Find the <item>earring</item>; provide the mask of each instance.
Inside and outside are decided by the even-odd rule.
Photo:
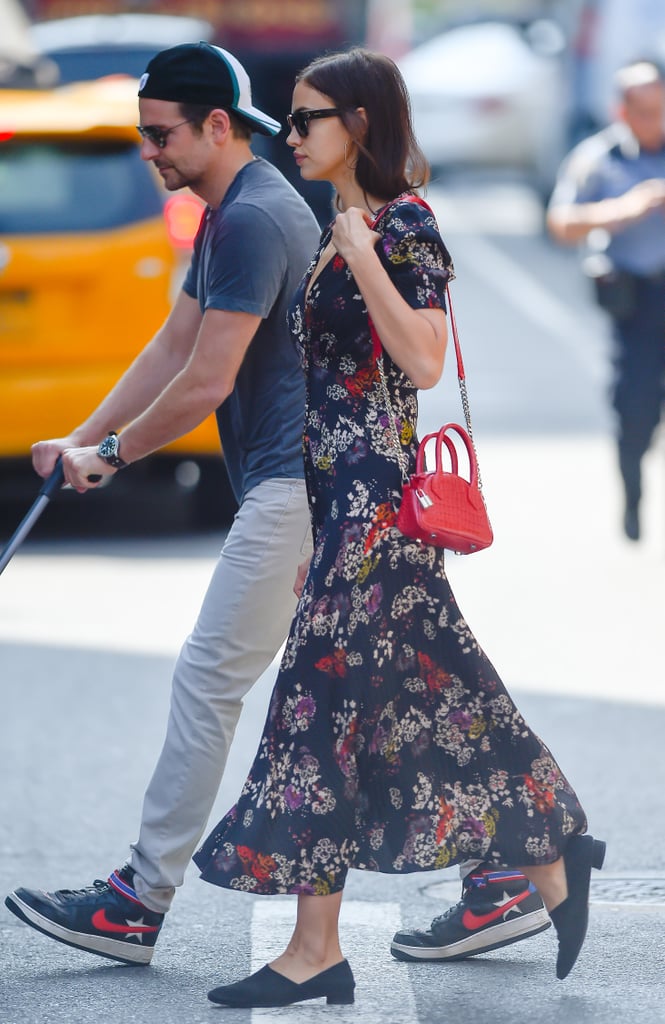
[[[353,164],[349,164],[348,159],[348,146],[349,140],[346,140],[344,144],[344,162],[348,169],[355,171],[357,164],[357,156]]]

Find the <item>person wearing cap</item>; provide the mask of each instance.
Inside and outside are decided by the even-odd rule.
[[[66,482],[81,492],[95,485],[90,478],[107,477],[193,429],[215,409],[228,472],[239,506],[191,634],[185,641],[175,667],[169,721],[164,745],[145,795],[139,833],[126,865],[83,889],[48,892],[19,888],[6,898],[7,907],[27,924],[62,943],[127,964],[149,964],[166,913],[205,826],[218,790],[245,694],[269,665],[285,639],[296,605],[293,582],[312,541],[301,454],[305,382],[286,321],[287,306],[318,242],[320,228],[306,203],[273,166],[252,154],[251,132],[276,135],[280,123],[253,105],[248,75],[230,52],[203,42],[179,45],[156,54],[140,81],[139,104],[143,159],[153,162],[169,191],[188,186],[207,203],[184,285],[165,323],[90,417],[64,437],[36,443],[32,460],[39,475],[47,477],[61,454]]]

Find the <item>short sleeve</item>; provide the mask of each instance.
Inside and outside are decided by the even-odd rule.
[[[446,285],[455,275],[450,255],[440,235],[435,217],[429,210],[415,202],[406,199],[389,209],[376,227],[382,238],[377,247],[381,260],[393,283],[407,303],[413,308],[439,308],[446,309],[445,294]]]
[[[287,267],[286,245],[280,229],[273,218],[257,207],[236,202],[217,224],[210,245],[207,264],[205,268],[206,278],[205,308],[248,313],[266,318],[285,284]]]
[[[194,251],[182,285],[182,290],[193,299],[197,299],[197,293],[196,282],[197,278],[198,256]]]
[[[593,202],[605,198],[602,182],[601,169],[607,150],[600,135],[585,140],[572,150],[562,163],[549,204],[551,209],[563,205]]]

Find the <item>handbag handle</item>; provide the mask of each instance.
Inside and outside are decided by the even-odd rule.
[[[444,473],[442,454],[444,443],[448,451],[451,462],[451,470],[454,475],[458,475],[458,462],[457,453],[454,443],[448,436],[448,431],[454,431],[462,441],[466,450],[469,466],[469,498],[475,504],[479,504],[475,496],[481,490],[475,449],[468,433],[458,424],[452,422],[444,425],[439,431],[427,435],[419,445],[416,462],[416,476],[426,470],[425,461],[425,445],[432,438],[436,439],[435,460],[435,478],[442,478]]]
[[[431,440],[436,438],[436,447],[435,451],[437,472],[443,472],[442,461],[440,457],[442,450],[442,445],[445,444],[450,460],[452,472],[457,475],[458,471],[458,459],[457,450],[451,439],[447,436],[446,431],[450,428],[455,428],[456,424],[447,424],[437,432],[433,432],[425,436],[420,443],[417,452],[415,473],[420,474],[426,471],[425,458],[425,446]],[[461,437],[465,444],[464,437]]]

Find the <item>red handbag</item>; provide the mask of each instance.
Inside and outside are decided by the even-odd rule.
[[[397,517],[397,526],[405,536],[461,554],[468,554],[489,547],[493,541],[493,534],[484,499],[471,423],[465,373],[449,287],[446,285],[446,297],[455,349],[459,384],[466,429],[455,423],[447,423],[436,433],[429,434],[421,441],[417,452],[415,473],[410,476],[406,473],[400,457],[403,453],[398,435],[383,366],[383,351],[379,337],[370,318],[370,326],[384,398],[388,410],[393,438],[397,448],[403,479],[402,499]],[[457,448],[452,436],[456,434],[466,454],[468,478],[461,474]],[[426,468],[426,444],[435,438],[435,467],[431,471]],[[420,197],[413,197],[413,201],[430,208]]]
[[[448,423],[437,432],[424,437],[418,448],[415,473],[403,484],[402,499],[397,518],[397,525],[403,535],[465,555],[487,547],[493,542],[493,534],[482,494],[479,487],[477,461],[472,441],[466,430],[458,424]],[[459,474],[457,448],[448,433],[456,433],[465,447],[469,466],[469,480]],[[425,446],[435,437],[435,469],[428,471],[425,465]],[[444,468],[444,449],[450,469]]]

